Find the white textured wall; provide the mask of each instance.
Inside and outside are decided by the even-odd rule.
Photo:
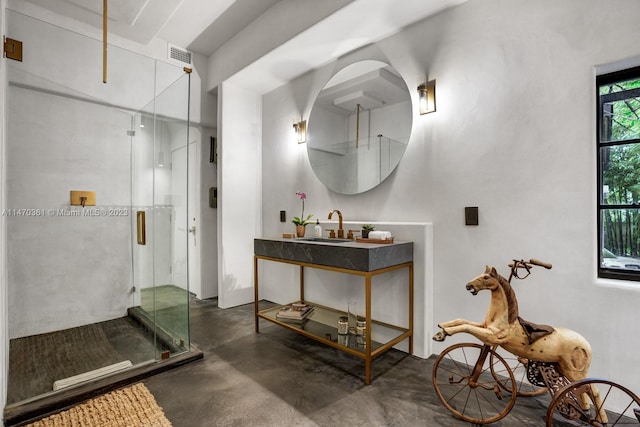
[[[131,229],[129,216],[79,217],[64,216],[56,210],[69,211],[69,191],[74,190],[96,191],[97,207],[123,209],[127,213],[130,202],[130,175],[129,170],[130,142],[126,132],[131,126],[131,115],[110,108],[11,86],[8,93],[9,105],[7,145],[7,205],[9,209],[42,209],[39,216],[11,216],[7,218],[9,304],[9,325],[11,338],[43,333],[123,316],[132,301],[128,291],[132,285],[131,272]]]
[[[291,223],[280,224],[277,211],[287,210],[289,219],[300,211],[295,191],[307,192],[306,211],[322,218],[331,209],[341,209],[346,220],[432,222],[434,239],[434,295],[424,312],[431,312],[434,323],[460,317],[482,320],[489,302],[488,295],[471,296],[464,287],[468,280],[484,271],[485,264],[495,265],[504,276],[511,258],[536,257],[555,264],[551,271],[536,271],[528,281],[514,283],[519,298],[521,315],[528,320],[576,329],[592,343],[594,356],[590,375],[612,379],[636,390],[640,389],[640,370],[635,368],[640,347],[632,332],[639,319],[640,287],[596,279],[596,251],[595,94],[594,67],[640,55],[637,42],[640,30],[635,22],[640,13],[640,3],[630,0],[565,0],[561,2],[550,0],[474,0],[417,24],[396,35],[343,58],[264,96],[263,168],[263,219],[265,235],[276,235],[292,229]],[[346,64],[362,59],[378,59],[391,63],[413,89],[427,77],[437,80],[437,113],[421,116],[414,112],[413,133],[406,153],[393,175],[380,186],[362,195],[344,196],[329,192],[313,175],[303,146],[292,142],[291,123],[298,116],[308,117],[314,98],[331,75]],[[480,226],[470,227],[464,225],[464,206],[479,206]],[[434,343],[433,352],[438,354],[445,346]],[[417,106],[417,92],[412,89],[412,98]],[[432,333],[433,324],[424,325]]]
[[[218,181],[220,190],[218,194],[218,257],[219,307],[226,308],[253,301],[253,276],[252,272],[253,246],[254,237],[262,234],[261,220],[262,202],[261,182],[263,172],[261,162],[262,151],[261,147],[262,109],[261,97],[254,93],[225,82],[219,88],[219,134]]]
[[[199,298],[210,298],[218,296],[217,227],[217,219],[218,209],[209,207],[209,187],[217,187],[217,165],[209,161],[210,157],[210,136],[217,137],[215,129],[203,128],[199,131],[202,137],[201,152],[201,161],[200,178],[201,182],[200,221],[199,246],[201,261],[201,274],[202,292]]]

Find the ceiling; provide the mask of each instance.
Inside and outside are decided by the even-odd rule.
[[[129,40],[145,45],[157,37],[177,45],[203,54],[207,56],[214,52],[218,47],[280,0],[108,0],[107,4],[109,32]],[[101,28],[103,21],[103,0],[24,0],[61,15]],[[209,39],[209,43],[198,42],[198,37]],[[195,47],[190,46],[195,41]]]
[[[264,87],[254,89],[263,92],[285,81],[337,58],[345,53],[387,37],[407,26],[445,9],[462,3],[468,0],[321,0],[334,3],[337,10],[324,19],[306,15],[304,20],[313,24],[270,52],[265,52],[239,77],[240,81],[255,82],[256,71],[263,75],[277,68],[280,72]],[[277,4],[284,23],[299,17],[294,14],[311,10],[312,0],[108,0],[109,33],[145,45],[157,38],[208,57],[224,44]],[[23,0],[59,14],[102,29],[103,0]],[[308,7],[300,9],[301,2],[311,2]],[[274,34],[282,34],[282,28],[273,28]],[[255,37],[268,37],[270,34],[259,34]]]

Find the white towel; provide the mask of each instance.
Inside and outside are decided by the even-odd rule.
[[[388,231],[371,231],[369,234],[369,239],[382,240],[387,240],[392,238],[391,233]]]

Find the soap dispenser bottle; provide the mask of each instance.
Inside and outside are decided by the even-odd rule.
[[[318,218],[316,224],[314,227],[314,237],[317,238],[322,238],[322,228],[320,224],[319,225],[319,220]]]

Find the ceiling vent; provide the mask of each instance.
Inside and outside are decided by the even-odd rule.
[[[192,53],[187,50],[171,44],[168,44],[168,58],[170,62],[183,66],[187,65],[192,66]]]

